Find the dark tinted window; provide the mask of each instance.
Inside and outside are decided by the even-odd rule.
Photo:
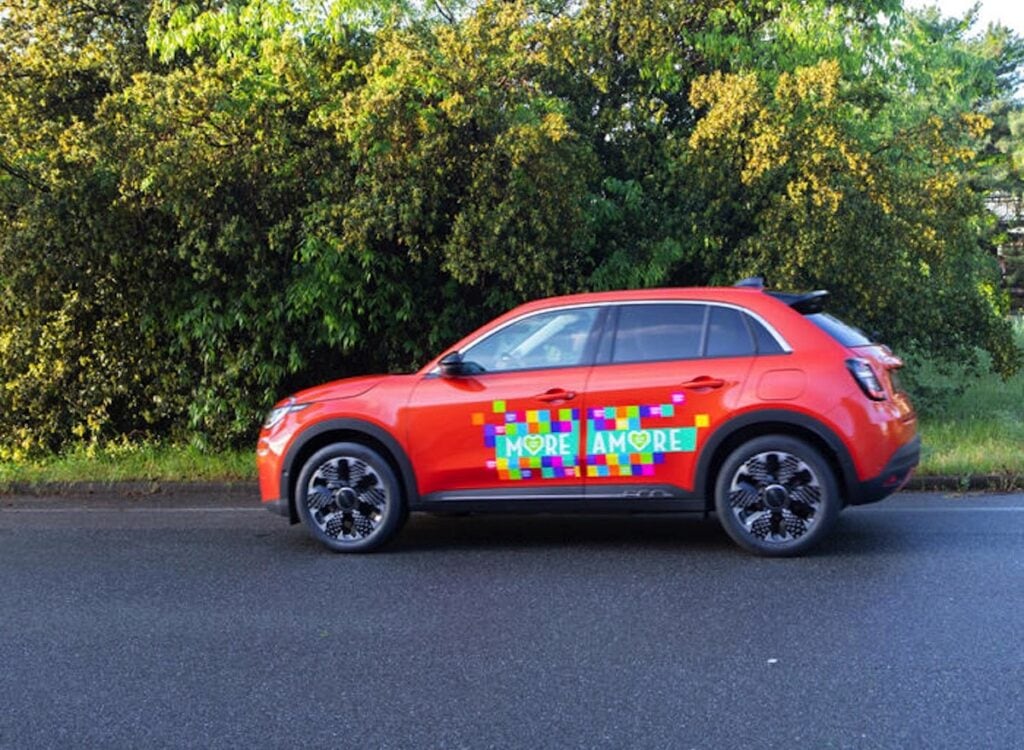
[[[618,324],[612,354],[612,362],[630,362],[696,358],[700,356],[707,307],[703,305],[677,304],[639,304],[620,306]]]
[[[722,357],[752,355],[755,351],[753,340],[740,312],[731,308],[712,306],[710,310],[705,356],[710,357]]]
[[[756,343],[758,354],[771,354],[782,353],[785,351],[775,338],[762,323],[749,316],[745,316],[750,329],[753,333]]]
[[[805,317],[830,335],[842,345],[852,347],[870,345],[871,341],[862,331],[826,313],[816,313]]]

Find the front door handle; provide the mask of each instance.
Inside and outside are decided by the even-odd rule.
[[[572,391],[567,391],[561,388],[552,388],[545,392],[534,397],[535,399],[546,402],[568,401],[573,399],[576,397],[576,393]]]
[[[726,383],[722,379],[705,376],[701,376],[681,384],[682,388],[694,390],[707,390],[720,388]]]

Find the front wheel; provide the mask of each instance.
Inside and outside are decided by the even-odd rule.
[[[818,451],[800,439],[782,435],[769,435],[750,440],[732,452],[721,467],[715,484],[715,504],[718,517],[725,531],[738,545],[755,554],[766,556],[791,556],[803,553],[825,536],[837,517],[841,504],[834,471]]]
[[[340,552],[364,552],[377,548],[397,533],[405,517],[404,501],[396,475],[387,461],[374,450],[358,443],[337,443],[319,450],[303,466],[296,487],[296,506],[298,514],[313,537],[331,549]]]

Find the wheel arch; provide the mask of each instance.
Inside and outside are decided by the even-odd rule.
[[[719,470],[730,453],[742,444],[761,435],[780,434],[805,440],[819,451],[835,472],[837,485],[845,505],[857,481],[856,469],[849,451],[843,442],[833,430],[819,421],[801,413],[782,409],[771,409],[745,413],[726,422],[709,439],[698,461],[695,489],[704,496],[706,513],[714,508],[714,485]]]
[[[408,506],[414,506],[418,501],[418,491],[412,465],[401,445],[389,432],[375,424],[354,418],[329,419],[316,424],[303,431],[287,452],[283,464],[280,483],[281,498],[287,498],[290,522],[294,524],[299,522],[295,503],[297,478],[305,462],[317,451],[326,446],[340,442],[354,442],[375,450],[389,463],[399,481]]]

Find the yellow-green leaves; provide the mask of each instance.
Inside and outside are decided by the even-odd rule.
[[[512,0],[451,0],[443,3],[376,0],[6,0],[0,10],[0,456],[169,431],[196,441],[246,441],[275,397],[295,388],[351,373],[413,367],[496,313],[531,296],[588,289],[734,282],[740,276],[763,273],[777,287],[832,288],[835,309],[894,344],[959,358],[983,346],[1005,372],[1018,358],[1000,316],[1006,305],[988,249],[996,221],[985,211],[979,185],[1020,191],[1021,120],[989,104],[1005,96],[1024,44],[997,28],[976,37],[930,12],[904,13],[893,0]]]

